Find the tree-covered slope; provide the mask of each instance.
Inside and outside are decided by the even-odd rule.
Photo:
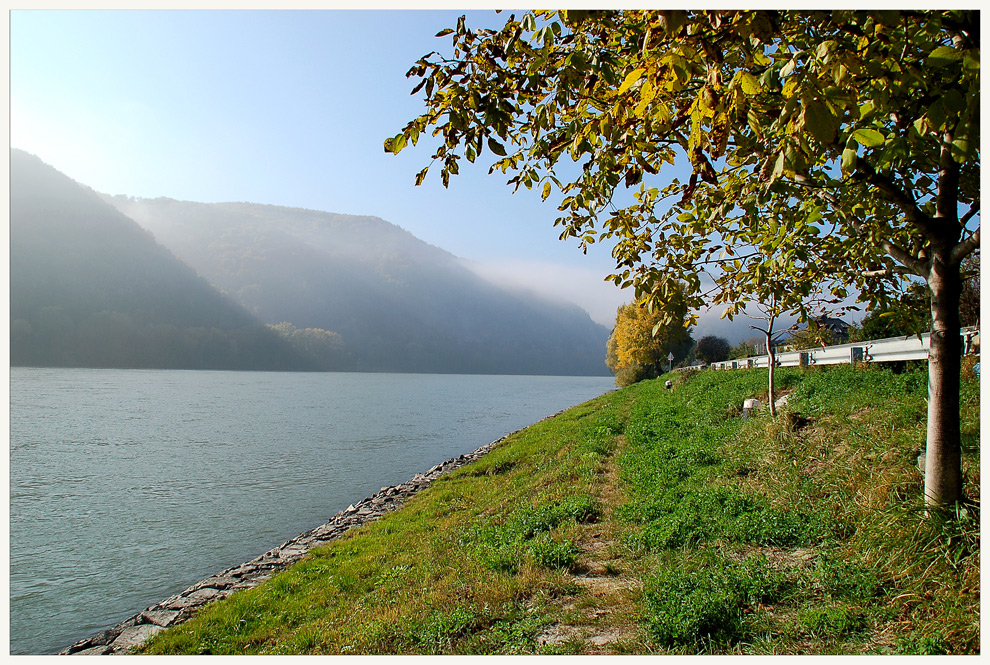
[[[156,239],[265,323],[288,322],[298,328],[315,328],[337,333],[356,370],[588,375],[608,373],[604,361],[607,331],[576,306],[564,306],[506,291],[476,276],[453,255],[421,241],[402,229],[381,219],[246,203],[204,204],[163,199],[105,198],[152,233]]]
[[[10,259],[11,364],[48,366],[264,369],[299,369],[304,365],[277,335],[212,286],[155,241],[152,235],[105,202],[99,195],[26,153],[12,149],[10,167]]]

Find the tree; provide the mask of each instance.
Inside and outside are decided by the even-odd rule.
[[[768,402],[770,415],[776,417],[775,372],[777,362],[776,347],[774,343],[774,326],[778,319],[791,308],[789,301],[789,293],[774,290],[776,284],[772,283],[769,292],[764,294],[764,299],[757,303],[758,315],[749,314],[750,318],[761,319],[765,322],[765,328],[753,325],[749,327],[763,334],[764,346],[768,361]],[[796,302],[796,306],[802,307],[800,296]]]
[[[728,359],[730,350],[729,342],[724,338],[711,335],[703,337],[699,340],[695,349],[695,355],[697,359],[707,364],[723,361]]]
[[[733,360],[746,358],[758,355],[765,351],[763,343],[762,337],[752,337],[740,342],[730,348],[728,359]]]
[[[884,303],[868,312],[857,327],[850,330],[849,341],[864,341],[910,335],[918,335],[931,329],[930,296],[924,284],[915,281],[903,294],[899,301]]]
[[[964,326],[978,326],[980,310],[980,263],[979,250],[965,258],[960,266],[964,278],[960,300],[960,323]]]
[[[631,303],[618,307],[615,326],[608,340],[606,362],[616,378],[617,385],[627,385],[644,379],[657,377],[667,371],[669,354],[673,354],[675,363],[688,355],[693,342],[684,322],[687,312],[684,297],[680,295],[672,306],[681,312],[679,320],[668,322],[660,310]]]
[[[826,347],[838,343],[834,332],[829,328],[812,319],[807,326],[796,330],[790,334],[786,341],[787,346],[792,350],[800,350],[811,349],[817,347]]]
[[[469,30],[462,16],[456,27],[439,33],[452,36],[452,55],[428,54],[407,73],[421,79],[412,92],[425,92],[426,111],[384,144],[393,153],[431,133],[440,139],[433,157],[445,186],[463,159],[474,162],[488,148],[497,158],[490,168],[510,175],[509,185],[540,188],[544,200],[559,190],[561,238],[578,237],[583,248],[599,240],[613,241],[616,269],[609,279],[633,287],[640,302],[663,306],[678,282],[687,283],[689,307],[722,301],[729,317],[744,310],[740,300],[726,297],[729,290],[752,294],[770,264],[753,254],[770,249],[779,272],[824,290],[836,305],[854,293],[873,303],[890,302],[904,291],[906,274],[921,277],[929,286],[932,327],[925,499],[933,507],[961,500],[959,413],[959,332],[960,262],[979,246],[979,11],[737,11],[539,11],[510,17],[500,30]],[[687,183],[667,176],[674,163],[691,166]],[[724,276],[711,291],[701,287],[704,275]],[[429,165],[415,176],[422,183]]]

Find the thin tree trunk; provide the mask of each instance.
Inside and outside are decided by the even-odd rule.
[[[771,343],[771,339],[772,323],[766,335],[766,341],[768,357],[768,372],[769,410],[771,417],[776,417],[775,394],[774,374],[776,361],[774,352]]]
[[[933,258],[928,280],[931,296],[932,328],[929,361],[929,392],[927,441],[925,467],[925,503],[930,507],[948,507],[962,499],[960,420],[960,404],[959,399],[961,358],[959,308],[961,285],[958,267],[950,264],[945,253],[937,253]]]

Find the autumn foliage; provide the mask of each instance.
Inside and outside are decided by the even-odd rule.
[[[687,309],[684,300],[680,297],[680,320],[664,324],[662,312],[632,303],[618,307],[615,326],[607,344],[607,364],[616,377],[616,385],[625,386],[645,379],[654,378],[667,371],[668,355],[672,353],[674,357],[673,362],[683,359],[688,353],[693,343],[690,333],[684,322]]]

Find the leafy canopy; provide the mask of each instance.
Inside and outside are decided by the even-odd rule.
[[[687,315],[686,301],[682,289],[675,291],[671,302],[663,308],[651,309],[631,302],[618,308],[615,325],[607,343],[606,363],[615,376],[619,385],[626,385],[647,378],[654,378],[667,371],[668,363],[675,363],[687,356],[693,342],[685,322]],[[672,313],[672,320],[666,322],[662,311]],[[673,354],[673,360],[668,360],[669,354]]]
[[[699,340],[695,349],[695,355],[698,360],[705,363],[711,363],[723,361],[728,359],[731,348],[729,342],[724,338],[711,335],[703,337]]]
[[[488,150],[496,158],[491,168],[509,175],[509,184],[538,189],[545,200],[559,189],[561,238],[577,237],[583,247],[601,240],[613,241],[616,269],[608,279],[635,290],[645,303],[663,307],[680,281],[688,284],[687,304],[723,303],[730,318],[750,300],[763,301],[774,292],[784,310],[804,312],[801,304],[808,295],[822,292],[833,305],[846,298],[850,285],[862,289],[860,298],[888,302],[905,287],[898,277],[906,272],[930,279],[931,271],[954,267],[979,244],[979,12],[831,11],[827,12],[539,11],[509,17],[501,30],[469,30],[462,20],[437,36],[451,36],[452,56],[428,53],[407,74],[420,79],[412,93],[425,93],[426,111],[384,144],[395,154],[431,131],[440,141],[433,158],[445,187],[463,159],[473,162]],[[687,182],[656,177],[677,161],[691,165]],[[417,185],[425,179],[429,166],[416,175]]]

